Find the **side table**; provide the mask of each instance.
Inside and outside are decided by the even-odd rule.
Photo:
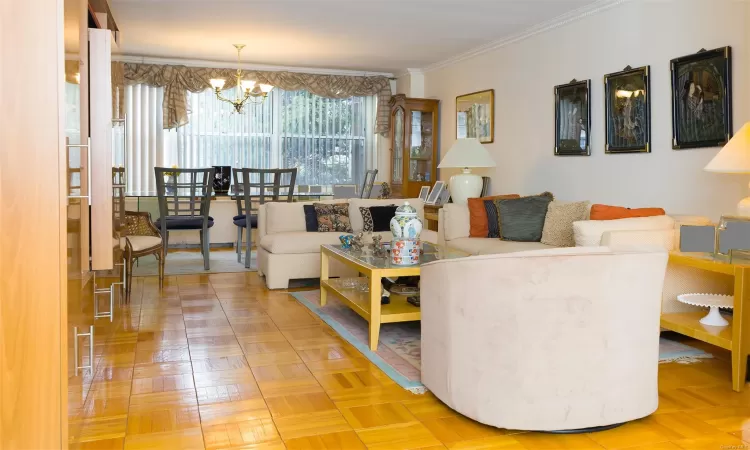
[[[432,205],[424,204],[424,214],[426,222],[426,229],[433,231],[438,231],[438,214],[443,205]]]
[[[663,314],[661,318],[661,327],[731,351],[732,366],[731,373],[733,391],[740,392],[744,388],[747,372],[747,363],[750,352],[750,261],[746,260],[730,262],[728,257],[716,256],[709,253],[693,253],[671,252],[668,260],[672,263],[728,275],[734,276],[733,314],[732,318],[727,318],[729,325],[722,327],[707,326],[700,323],[700,319],[705,315],[705,311]]]

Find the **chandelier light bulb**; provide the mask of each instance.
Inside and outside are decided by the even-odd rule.
[[[265,94],[269,93],[274,87],[274,86],[267,84],[260,84],[259,86],[262,92]]]
[[[252,80],[242,80],[241,83],[242,88],[243,92],[252,91],[255,86],[256,82]]]
[[[211,79],[210,82],[211,86],[215,89],[217,89],[221,90],[223,87],[225,83],[225,80],[223,79]]]

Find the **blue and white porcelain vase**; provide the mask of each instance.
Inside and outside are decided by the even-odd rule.
[[[406,201],[403,205],[396,209],[395,215],[390,222],[390,226],[393,236],[393,241],[391,247],[391,262],[396,265],[411,265],[419,263],[421,243],[419,239],[423,226],[415,208]]]
[[[395,215],[390,222],[390,228],[392,232],[394,240],[401,239],[407,239],[418,240],[422,230],[423,226],[422,222],[417,213],[417,210],[413,207],[407,201],[401,206],[396,209]]]

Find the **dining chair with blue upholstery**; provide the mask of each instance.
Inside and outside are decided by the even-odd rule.
[[[260,205],[270,202],[292,202],[297,172],[297,168],[287,169],[261,169],[243,168],[241,169],[233,169],[234,190],[237,207],[237,216],[233,217],[233,222],[238,228],[236,249],[238,262],[241,262],[243,230],[246,230],[245,268],[251,269],[252,229],[257,229],[258,211]]]
[[[214,224],[213,218],[209,216],[210,203],[212,195],[212,183],[215,173],[215,168],[187,169],[154,167],[155,173],[160,216],[155,223],[161,234],[165,256],[167,251],[170,231],[199,230],[201,252],[203,256],[205,270],[210,270],[209,255],[210,243],[209,230]]]

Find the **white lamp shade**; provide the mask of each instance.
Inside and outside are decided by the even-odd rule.
[[[269,93],[274,87],[274,86],[267,84],[259,84],[260,88],[263,93]]]
[[[468,168],[495,167],[496,163],[492,157],[478,140],[474,138],[465,138],[463,139],[458,139],[451,147],[438,166],[438,168]]]
[[[705,166],[704,170],[711,172],[745,174],[750,172],[750,123],[747,123],[737,132],[714,158]]]

